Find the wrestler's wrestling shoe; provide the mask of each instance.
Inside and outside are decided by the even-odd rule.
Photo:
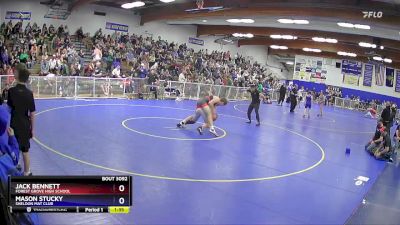
[[[185,124],[182,120],[181,122],[177,124],[177,127],[180,128],[185,128]]]
[[[209,132],[213,134],[215,137],[219,137],[219,136],[215,130],[216,129],[212,127],[212,128],[209,129]]]
[[[198,131],[200,135],[203,135],[203,128],[201,126],[197,128],[197,132]]]

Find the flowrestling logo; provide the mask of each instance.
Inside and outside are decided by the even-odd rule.
[[[379,19],[383,17],[383,12],[381,11],[364,11],[362,12],[363,14],[363,18],[365,19],[374,18]]]

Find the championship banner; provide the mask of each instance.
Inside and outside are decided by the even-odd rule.
[[[5,17],[5,19],[16,20],[31,20],[31,12],[27,12],[11,11],[7,11]]]
[[[395,92],[400,92],[400,70],[396,70],[396,81]]]
[[[363,82],[363,86],[366,86],[371,87],[372,85],[373,68],[373,65],[371,64],[364,64],[364,71]]]
[[[359,79],[361,75],[362,71],[362,63],[360,62],[348,60],[342,60],[342,67],[343,83],[358,86],[359,84]]]
[[[375,75],[376,85],[379,86],[383,86],[384,78],[384,66],[382,65],[375,65]]]
[[[199,39],[195,38],[189,37],[189,41],[188,42],[192,44],[203,46],[204,46],[204,40]]]
[[[395,69],[386,67],[386,86],[389,87],[393,87],[394,85],[394,70]]]
[[[113,30],[123,32],[128,32],[129,26],[127,25],[120,24],[108,22],[106,22],[106,29],[111,30]]]

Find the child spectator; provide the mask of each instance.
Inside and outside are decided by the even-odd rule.
[[[19,148],[23,155],[24,167],[24,176],[32,175],[30,168],[30,159],[29,154],[30,144],[30,140],[33,136],[35,116],[35,104],[33,94],[26,86],[26,84],[29,78],[29,70],[23,69],[18,71],[18,75],[16,78],[17,82],[16,86],[9,89],[8,94],[8,99],[7,103],[11,110],[11,128],[13,128],[15,132],[15,136],[19,144]]]

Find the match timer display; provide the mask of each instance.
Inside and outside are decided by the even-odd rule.
[[[129,208],[132,204],[132,180],[131,176],[43,176],[15,177],[9,176],[9,196],[8,200],[10,212],[65,212],[88,213],[129,213]]]

